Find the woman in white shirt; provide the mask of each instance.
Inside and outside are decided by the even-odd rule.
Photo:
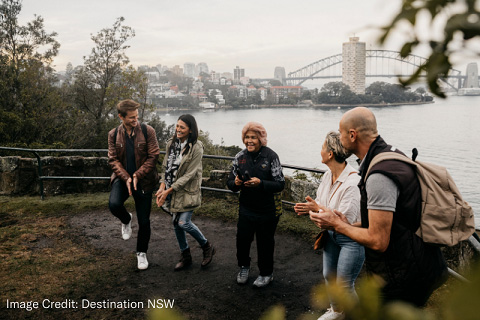
[[[306,197],[307,203],[297,203],[294,208],[298,215],[303,215],[311,212],[319,212],[319,204],[343,213],[351,224],[360,222],[360,192],[357,186],[360,178],[355,169],[345,161],[350,155],[341,145],[338,132],[331,131],[327,135],[321,151],[322,163],[328,166],[329,170],[325,172],[320,183],[315,201],[310,197]],[[346,236],[328,229],[328,235],[324,249],[323,258],[323,273],[327,287],[331,284],[336,282],[349,290],[356,298],[355,281],[362,267],[365,257],[364,247]],[[331,307],[318,320],[333,319],[344,319],[345,315],[330,298]]]

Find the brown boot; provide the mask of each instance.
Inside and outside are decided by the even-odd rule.
[[[177,263],[174,269],[176,271],[182,270],[183,269],[191,265],[192,263],[192,257],[190,252],[190,248],[188,248],[182,252],[181,255],[180,261]]]
[[[213,256],[215,253],[215,249],[207,240],[207,243],[202,247],[203,251],[203,260],[201,264],[201,267],[206,267],[212,260]]]

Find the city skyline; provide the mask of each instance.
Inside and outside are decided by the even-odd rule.
[[[245,75],[252,78],[273,77],[275,67],[281,66],[289,73],[315,61],[341,52],[343,43],[353,36],[359,37],[362,42],[366,42],[367,50],[381,48],[374,43],[378,36],[378,28],[387,24],[401,4],[400,0],[386,2],[379,0],[368,0],[363,2],[344,0],[341,5],[310,0],[300,0],[293,4],[285,0],[226,2],[215,0],[205,0],[194,2],[181,1],[174,4],[170,2],[146,0],[133,4],[124,0],[98,2],[91,0],[80,2],[67,2],[59,0],[23,0],[19,20],[22,25],[32,20],[35,13],[43,17],[46,31],[59,33],[56,38],[61,44],[59,54],[53,62],[55,70],[62,71],[70,61],[74,66],[83,64],[83,56],[88,56],[94,44],[90,37],[105,28],[110,28],[118,17],[123,16],[125,20],[124,24],[135,29],[136,36],[126,43],[131,47],[125,52],[134,66],[162,64],[171,67],[189,62],[195,63],[206,62],[211,70],[218,72],[232,72],[238,65],[245,70]],[[383,47],[392,50],[399,50],[402,38],[397,36]],[[476,61],[471,57],[457,66],[463,73],[467,64]]]

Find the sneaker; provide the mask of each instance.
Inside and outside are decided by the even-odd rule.
[[[130,238],[132,234],[132,230],[131,226],[132,220],[132,215],[133,214],[129,213],[131,218],[128,224],[122,224],[122,238],[125,240],[131,239]]]
[[[345,314],[342,312],[336,312],[332,309],[334,308],[328,308],[326,313],[324,313],[320,318],[319,316],[318,320],[341,320],[345,319]]]
[[[138,269],[143,270],[147,269],[148,267],[148,261],[146,255],[146,253],[142,252],[137,252]]]
[[[268,276],[263,276],[259,275],[257,279],[254,281],[253,285],[259,288],[267,286],[272,280],[273,282],[273,274],[272,274]]]
[[[243,284],[247,283],[249,275],[249,272],[250,268],[248,267],[241,267],[241,268],[238,274],[237,275],[237,283],[239,284]]]

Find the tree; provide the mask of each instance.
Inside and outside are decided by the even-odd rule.
[[[471,40],[480,36],[480,12],[476,9],[477,0],[405,0],[400,10],[389,24],[382,29],[382,34],[379,40],[381,44],[392,37],[392,33],[397,27],[401,27],[403,32],[411,35],[409,39],[404,43],[401,52],[401,57],[406,57],[416,48],[426,46],[430,48],[430,54],[427,61],[422,64],[411,77],[405,80],[400,80],[403,85],[408,85],[418,80],[422,72],[426,73],[428,85],[432,93],[440,97],[445,97],[439,85],[439,79],[448,76],[451,66],[450,57],[461,51],[468,50]],[[429,14],[431,26],[440,26],[443,30],[443,38],[439,39],[426,36],[424,32],[415,27],[425,14]],[[480,54],[478,50],[474,50],[475,54]],[[405,28],[410,29],[405,32]]]
[[[75,103],[82,112],[85,117],[83,124],[89,128],[78,129],[83,132],[88,132],[88,135],[83,137],[82,143],[91,147],[106,147],[106,138],[108,130],[111,125],[108,124],[112,117],[116,120],[116,112],[113,116],[115,106],[120,99],[133,98],[128,94],[130,91],[130,87],[124,88],[127,90],[117,90],[123,87],[121,82],[125,80],[121,73],[128,64],[129,60],[125,53],[129,46],[124,44],[135,35],[134,30],[130,27],[123,25],[124,18],[120,17],[115,22],[111,28],[106,28],[91,37],[95,44],[89,56],[84,58],[84,66],[78,70],[75,75],[76,80],[74,85],[75,97]]]
[[[58,140],[64,126],[62,119],[64,115],[64,106],[61,101],[58,90],[54,86],[56,78],[50,65],[53,59],[57,55],[60,45],[55,39],[57,32],[49,33],[45,31],[43,18],[35,15],[33,20],[24,25],[19,25],[18,18],[22,8],[21,1],[17,0],[1,0],[0,6],[0,140],[6,144],[29,145],[36,143],[50,144]]]
[[[65,84],[70,85],[72,83],[74,72],[73,66],[71,62],[68,62],[66,66],[65,75]]]
[[[322,92],[326,92],[329,96],[339,96],[342,92],[343,90],[348,89],[349,89],[349,86],[340,81],[338,82],[331,82],[327,83],[323,86],[321,90]]]

